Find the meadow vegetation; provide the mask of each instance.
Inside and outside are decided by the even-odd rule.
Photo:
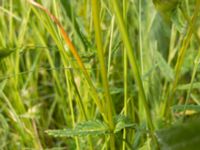
[[[29,150],[33,149],[40,150],[44,149],[53,150],[134,150],[167,150],[197,150],[200,146],[200,63],[200,20],[199,16],[200,6],[200,0],[63,0],[0,0],[0,149],[7,150]]]

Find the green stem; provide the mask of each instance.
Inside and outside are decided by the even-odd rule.
[[[200,7],[200,1],[198,0],[196,6],[194,13],[194,15],[193,15],[191,20],[191,24],[189,24],[189,27],[186,35],[183,41],[182,46],[180,49],[180,53],[179,51],[177,62],[175,68],[175,79],[171,87],[172,87],[170,91],[169,96],[167,96],[167,98],[165,102],[164,109],[164,114],[163,114],[165,118],[169,117],[169,111],[170,113],[169,109],[173,102],[172,100],[174,96],[175,92],[179,79],[181,71],[181,70],[184,60],[186,53],[186,51],[189,45],[191,38],[193,34],[193,27],[197,19]]]
[[[130,39],[129,40],[127,29],[126,27],[120,11],[119,6],[116,0],[111,0],[111,1],[114,11],[121,35],[122,39],[124,43],[124,45],[127,51],[128,56],[132,70],[134,75],[135,81],[138,87],[138,89],[140,93],[142,102],[144,106],[148,127],[152,132],[154,129],[153,123],[149,107],[148,108],[147,99],[144,90],[143,84],[141,78],[141,77],[135,55],[133,52],[133,50]]]
[[[66,79],[67,85],[68,95],[69,103],[71,114],[72,123],[72,127],[75,128],[75,119],[74,110],[72,96],[72,91],[69,89],[71,89],[70,86],[70,79],[68,79],[68,77],[69,73],[66,71],[65,70],[65,74],[67,81]],[[78,137],[73,138],[75,139],[76,147],[77,150],[80,150],[80,145]]]
[[[105,96],[106,101],[104,106],[106,106],[108,107],[104,108],[104,112],[106,112],[108,121],[108,124],[110,128],[111,133],[110,138],[110,148],[113,150],[115,150],[115,143],[113,131],[114,130],[114,126],[112,109],[112,100],[110,94],[109,85],[107,77],[107,73],[105,64],[104,59],[104,54],[101,34],[100,23],[99,12],[100,10],[98,6],[99,6],[98,2],[101,2],[96,0],[92,0],[92,10],[95,33],[95,36],[97,48],[97,51],[100,64],[100,69],[103,87],[104,88]]]
[[[128,103],[127,105],[128,101],[128,73],[127,75],[128,71],[128,63],[127,52],[124,47],[124,53],[123,57],[124,65],[124,115],[127,116],[128,114]],[[128,4],[126,0],[123,0],[123,17],[126,23],[127,21],[127,16],[126,18],[127,10],[127,6]],[[123,138],[124,140],[123,139],[122,149],[125,150],[126,148],[126,143],[125,141],[127,141],[127,132],[126,127],[123,131]]]
[[[45,14],[49,16],[50,17],[49,19],[46,15],[44,19],[46,19],[47,20],[49,24],[47,24],[44,22],[43,22],[46,27],[50,33],[52,37],[57,45],[59,49],[61,54],[62,54],[63,60],[66,60],[62,63],[68,62],[66,61],[69,60],[66,52],[65,51],[63,46],[59,39],[60,38],[56,32],[56,31],[52,23],[52,21],[56,24],[60,31],[60,33],[66,44],[68,45],[69,49],[76,60],[78,65],[84,76],[87,82],[91,92],[90,93],[90,94],[94,100],[94,101],[99,109],[100,112],[103,118],[107,121],[107,118],[102,105],[95,87],[89,75],[81,58],[78,53],[76,48],[69,38],[67,33],[65,32],[64,28],[57,18],[52,14],[51,13],[50,11],[40,4],[32,0],[29,0],[29,4],[30,3],[38,8],[39,8],[45,12]],[[41,18],[41,15],[32,7],[33,10],[36,15],[40,18]],[[73,62],[72,65],[74,65]],[[51,21],[49,20],[51,19]]]
[[[200,48],[198,54],[199,55],[197,55],[195,60],[194,61],[194,68],[192,74],[192,76],[189,89],[188,89],[185,103],[183,116],[183,120],[184,120],[186,112],[186,106],[188,103],[190,95],[193,85],[195,77],[197,72],[198,66],[200,62]]]

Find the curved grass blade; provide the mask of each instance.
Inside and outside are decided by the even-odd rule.
[[[64,29],[64,28],[57,18],[48,10],[45,7],[38,3],[33,0],[29,0],[29,3],[44,11],[58,27],[64,40],[69,48],[71,52],[75,58],[86,79],[89,86],[91,90],[92,94],[92,96],[98,108],[101,113],[101,114],[106,122],[108,122],[106,117],[100,100],[97,93],[96,89],[91,80],[84,64],[76,49],[74,45],[71,41]]]
[[[141,78],[141,77],[139,69],[136,58],[135,53],[134,55],[133,50],[130,39],[129,38],[126,26],[125,27],[125,23],[121,14],[118,2],[115,0],[111,0],[111,3],[113,7],[114,12],[116,16],[116,19],[118,24],[122,39],[124,43],[124,45],[127,51],[128,56],[133,73],[135,80],[136,83],[139,89],[140,94],[142,102],[144,106],[145,111],[147,120],[148,127],[152,132],[154,129],[153,121],[152,119],[149,107],[147,103],[147,100],[143,85]]]

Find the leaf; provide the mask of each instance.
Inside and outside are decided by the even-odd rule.
[[[174,78],[174,74],[173,70],[166,61],[161,54],[157,51],[155,51],[155,54],[157,63],[162,75],[167,79],[165,80],[172,81]]]
[[[149,137],[145,143],[144,143],[142,147],[139,148],[139,150],[151,150],[150,145],[150,139]]]
[[[73,16],[72,14],[71,1],[61,0],[61,3],[64,8],[66,12],[66,13],[70,19],[71,21]]]
[[[87,48],[90,44],[90,43],[81,31],[81,28],[78,22],[76,17],[75,16],[72,12],[72,11],[74,8],[72,6],[72,1],[65,0],[61,0],[61,3],[69,19],[73,24],[73,26],[75,30],[76,34],[77,34],[81,41],[84,46],[85,49],[87,49]]]
[[[180,85],[176,88],[179,90],[188,90],[190,88],[191,84],[190,82],[189,84],[186,84]],[[200,82],[196,82],[192,84],[192,89],[200,89]]]
[[[120,115],[116,117],[115,120],[115,125],[116,123],[114,133],[116,133],[120,131],[125,128],[133,127],[136,125],[130,121],[131,120],[126,117],[126,116]]]
[[[174,22],[174,24],[176,28],[180,33],[184,33],[185,30],[187,26],[187,24],[186,20],[183,15],[180,8],[177,8],[172,14],[171,20],[173,24]]]
[[[7,80],[2,80],[4,81],[0,81],[0,91],[1,93],[4,89],[7,82]]]
[[[8,49],[2,48],[4,49],[0,49],[0,60],[4,58],[9,56],[9,55],[15,51],[15,50]]]
[[[178,7],[180,0],[153,0],[153,2],[156,8],[161,15],[167,23],[168,22],[169,22],[170,19],[172,15],[172,12]]]
[[[136,134],[134,136],[134,140],[132,141],[133,145],[133,149],[136,150],[134,149],[139,149],[140,146],[141,148],[141,143],[145,142],[143,140],[147,133],[146,128],[146,123],[143,122],[139,127],[137,127],[134,134]]]
[[[111,87],[110,90],[111,95],[114,94],[118,94],[123,93],[124,89],[119,87]]]
[[[156,132],[156,136],[157,134],[159,145],[160,143],[161,150],[199,150],[200,144],[200,131],[199,124],[200,126],[200,121],[198,118],[197,120],[193,120],[187,123],[178,124],[167,129],[163,129]]]
[[[123,93],[124,89],[122,88],[115,87],[111,87],[110,90],[110,94],[112,95],[116,94]],[[100,87],[101,88],[97,88],[98,92],[104,92],[104,89]]]
[[[99,121],[95,120],[96,121],[89,121],[77,124],[77,125],[74,129],[70,129],[54,130],[47,130],[46,133],[52,136],[57,137],[71,137],[80,136],[95,135],[99,135],[108,133],[109,131],[108,127],[103,123]]]
[[[192,110],[198,112],[200,112],[200,106],[198,105],[174,105],[172,108],[173,111],[177,111],[180,112],[186,110]]]

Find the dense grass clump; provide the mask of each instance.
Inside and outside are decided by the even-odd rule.
[[[200,95],[200,50],[199,46],[200,40],[200,24],[199,20],[200,0],[194,0],[90,0],[81,0],[77,1],[67,0],[1,0],[0,5],[0,109],[0,149],[10,150],[15,149],[55,149],[102,150],[106,149],[117,150],[135,149],[144,150],[152,149],[189,150],[196,150],[200,145],[199,129]]]

